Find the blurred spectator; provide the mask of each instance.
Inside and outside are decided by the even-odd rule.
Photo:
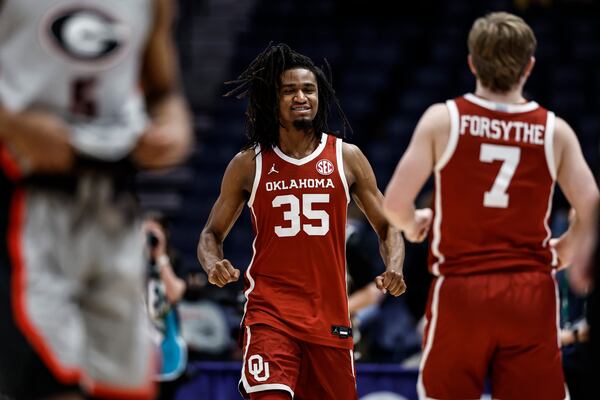
[[[404,296],[398,297],[385,296],[376,286],[374,282],[375,277],[386,269],[379,261],[379,258],[374,255],[378,252],[377,239],[368,226],[368,222],[355,203],[350,203],[348,212],[346,248],[349,286],[349,310],[352,320],[355,346],[355,359],[367,362],[389,362],[399,363],[420,350],[420,336],[417,332],[415,321],[407,306],[407,302]],[[426,263],[421,266],[427,274]]]
[[[375,285],[374,279],[379,273],[380,267],[376,264],[373,256],[377,251],[377,245],[371,239],[364,216],[353,201],[348,208],[346,231],[346,254],[348,289],[349,294],[348,307],[352,322],[353,334],[355,346],[355,359],[359,360],[369,351],[367,343],[369,339],[369,324],[373,317],[378,314],[379,306],[385,296]]]
[[[408,241],[405,242],[406,248],[406,253],[404,266],[405,278],[410,286],[404,296],[409,310],[414,320],[418,321],[424,316],[429,290],[433,277],[428,268],[429,241],[427,238],[422,242],[416,243]],[[418,197],[415,205],[419,208],[425,208],[432,207],[432,199],[433,193],[431,189],[425,189]]]
[[[146,214],[143,225],[143,229],[147,239],[148,261],[148,285],[147,300],[148,310],[152,326],[151,336],[155,345],[159,348],[160,360],[160,367],[156,379],[159,383],[159,400],[167,400],[175,398],[177,387],[183,382],[185,377],[184,372],[187,365],[187,346],[181,334],[180,319],[177,310],[177,305],[183,297],[186,290],[186,282],[175,274],[181,261],[177,253],[170,245],[168,223],[167,218],[158,211],[151,211]]]
[[[598,399],[600,395],[600,389],[595,379],[594,373],[600,360],[600,345],[598,337],[598,286],[600,282],[600,248],[597,242],[600,231],[600,220],[597,215],[600,203],[596,202],[593,229],[589,231],[582,241],[578,243],[572,263],[568,270],[569,286],[572,291],[580,296],[587,296],[585,315],[589,329],[589,338],[584,355],[582,368],[588,372],[581,384],[588,389],[587,396],[582,398]]]
[[[589,327],[586,317],[587,298],[574,292],[569,286],[567,269],[557,270],[556,277],[560,299],[560,332],[559,337],[561,345],[562,360],[563,368],[571,400],[583,400],[592,398],[590,374],[592,373],[589,367],[590,350],[589,345]],[[568,209],[558,209],[552,219],[551,229],[555,237],[562,235],[567,229],[569,225]]]

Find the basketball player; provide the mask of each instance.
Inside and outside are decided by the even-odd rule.
[[[246,302],[243,320],[243,367],[239,390],[248,399],[357,399],[352,350],[353,342],[348,311],[345,271],[345,230],[347,205],[352,197],[366,215],[379,237],[381,253],[388,270],[376,278],[378,288],[398,297],[405,289],[402,272],[404,249],[401,234],[388,225],[381,208],[382,195],[378,189],[372,169],[359,149],[328,132],[328,111],[336,110],[345,130],[347,123],[327,76],[309,58],[294,51],[283,43],[265,48],[235,82],[238,86],[228,95],[248,96],[247,122],[249,145],[233,158],[225,172],[220,193],[199,240],[198,257],[212,284],[221,287],[238,279],[240,272],[223,255],[223,241],[246,203],[250,207],[255,234],[254,255],[245,275]]]
[[[431,225],[430,270],[434,276],[426,312],[427,322],[418,389],[421,398],[452,399],[478,399],[484,390],[484,378],[490,373],[493,399],[563,399],[567,397],[558,347],[557,299],[553,267],[571,262],[570,242],[578,240],[583,227],[591,221],[592,208],[599,196],[592,174],[585,162],[575,134],[566,122],[534,102],[523,98],[523,87],[533,68],[536,40],[530,27],[519,17],[499,11],[475,20],[468,38],[469,53],[468,64],[476,79],[475,92],[430,107],[422,117],[386,191],[384,205],[388,218],[412,241],[423,241]],[[548,223],[555,181],[577,213],[568,232],[551,247]],[[415,209],[413,201],[433,171],[435,178],[434,209]]]
[[[192,138],[187,108],[178,88],[176,57],[170,35],[173,9],[169,0],[143,1],[121,0],[3,0],[0,4],[0,225],[0,396],[20,399],[81,397],[83,393],[104,398],[151,398],[154,389],[151,383],[155,366],[148,337],[147,315],[142,300],[145,266],[143,258],[144,238],[133,191],[134,175],[137,168],[165,168],[184,161]]]

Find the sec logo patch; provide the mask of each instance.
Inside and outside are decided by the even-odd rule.
[[[316,167],[317,171],[322,175],[329,175],[333,173],[334,171],[334,166],[332,162],[330,160],[326,159],[322,159],[317,162]]]

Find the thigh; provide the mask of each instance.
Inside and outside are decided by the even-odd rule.
[[[566,399],[566,389],[559,351],[556,342],[549,341],[526,347],[522,347],[511,349],[499,349],[493,362],[491,382],[493,398],[504,399],[524,400],[537,398],[551,400]]]
[[[358,400],[357,393],[354,363],[352,350],[308,343],[303,343],[303,357],[296,392],[298,400],[308,400],[312,399],[329,400],[343,399],[348,400]]]
[[[423,354],[418,382],[418,390],[421,398],[460,399],[478,399],[484,391],[484,385],[488,362],[493,352],[493,341],[487,328],[485,311],[481,305],[480,294],[475,287],[468,287],[473,284],[468,277],[437,277],[432,283],[427,309],[427,322],[425,330]]]
[[[244,354],[241,378],[239,383],[240,391],[245,398],[252,393],[274,390],[287,392],[293,398],[297,383],[302,357],[302,350],[297,340],[282,332],[265,325],[245,326],[243,345]]]
[[[509,277],[513,281],[505,294],[507,299],[504,314],[511,316],[498,322],[497,330],[503,334],[499,335],[500,341],[491,366],[492,389],[494,398],[505,399],[528,399],[532,398],[555,399],[562,399],[566,398],[564,377],[558,338],[558,324],[557,319],[558,301],[556,288],[554,280],[550,274],[534,273],[519,273]]]
[[[86,375],[86,388],[93,396],[118,397],[121,393],[129,395],[149,396],[154,390],[152,379],[156,371],[157,354],[150,340],[150,327],[144,300],[145,264],[143,254],[143,237],[140,224],[134,223],[111,236],[103,230],[101,225],[91,225],[87,231],[87,240],[94,244],[89,261],[95,268],[92,279],[82,300],[82,314],[86,329],[86,346],[83,358],[83,365]]]

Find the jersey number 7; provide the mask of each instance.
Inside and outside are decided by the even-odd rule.
[[[520,160],[521,148],[514,146],[508,146],[488,144],[482,144],[479,158],[481,162],[490,163],[496,160],[502,160],[503,163],[490,190],[484,193],[483,206],[491,208],[507,208],[509,204],[509,197],[507,190],[514,175]]]

